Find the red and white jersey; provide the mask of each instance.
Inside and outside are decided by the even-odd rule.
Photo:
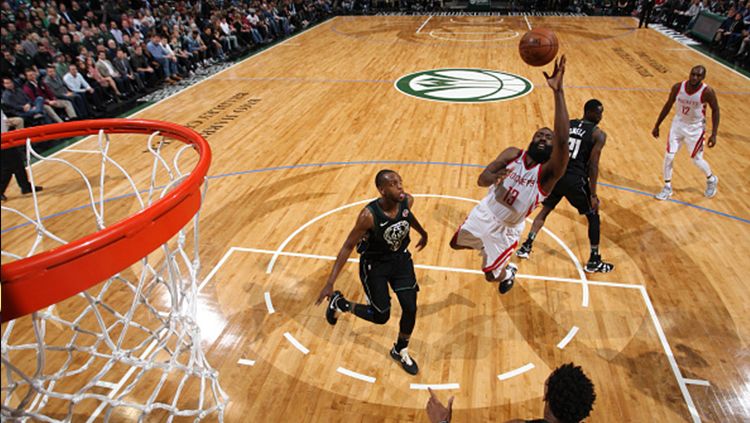
[[[511,171],[502,181],[500,185],[491,185],[487,196],[481,200],[479,207],[487,210],[499,221],[509,226],[519,225],[548,195],[540,188],[540,181],[541,165],[537,164],[531,167],[526,167],[524,160],[526,152],[522,151],[520,155],[505,167]]]
[[[706,108],[706,104],[703,98],[703,94],[708,85],[701,83],[701,85],[695,93],[689,95],[686,91],[686,87],[687,81],[683,81],[680,86],[675,103],[675,108],[676,114],[674,123],[690,126],[705,125]]]

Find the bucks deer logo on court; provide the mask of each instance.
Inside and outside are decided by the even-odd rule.
[[[448,102],[475,103],[507,100],[523,96],[532,91],[533,86],[530,81],[520,76],[503,72],[479,69],[457,68],[453,69],[438,69],[413,73],[400,78],[395,84],[396,89],[407,95],[423,99]]]
[[[408,221],[402,220],[386,229],[383,235],[384,240],[388,243],[392,251],[397,251],[400,247],[402,242],[406,236],[409,230],[410,226]]]

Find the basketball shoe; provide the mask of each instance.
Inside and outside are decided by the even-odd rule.
[[[664,186],[662,190],[657,194],[655,196],[656,199],[661,200],[665,200],[672,196],[673,192],[671,186]]]
[[[614,269],[614,265],[612,263],[602,262],[600,254],[592,254],[584,269],[588,273],[608,273]]]
[[[416,375],[419,369],[417,363],[412,359],[408,353],[408,348],[406,347],[402,348],[400,351],[396,351],[395,343],[390,352],[390,356],[396,361],[400,363],[403,369],[408,373],[412,375]]]
[[[516,251],[516,256],[523,259],[529,259],[532,248],[532,243],[527,240],[527,241],[523,243],[521,247]]]
[[[714,197],[715,196],[717,192],[718,178],[716,175],[712,175],[712,177],[708,179],[707,180],[707,185],[706,189],[704,193],[705,197],[710,198]]]
[[[345,299],[340,291],[334,291],[330,298],[328,306],[326,310],[326,319],[330,325],[335,325],[337,322],[337,313],[343,312],[338,306],[338,302],[340,299],[345,300]]]

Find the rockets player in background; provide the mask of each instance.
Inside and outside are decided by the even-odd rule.
[[[552,190],[566,169],[569,157],[568,137],[570,125],[563,89],[563,78],[567,58],[563,55],[555,65],[553,75],[543,74],[554,94],[555,111],[554,131],[545,127],[536,131],[526,151],[515,147],[506,148],[478,177],[478,186],[489,187],[488,194],[470,213],[466,220],[457,230],[450,242],[452,249],[473,249],[482,251],[483,261],[482,270],[487,281],[498,281],[500,294],[504,294],[512,288],[517,268],[515,264],[509,263],[524,227],[524,220]]]
[[[688,80],[674,85],[671,90],[669,97],[664,105],[652,131],[654,137],[659,138],[659,127],[669,112],[673,104],[676,103],[675,114],[668,137],[663,171],[665,184],[663,190],[654,196],[660,200],[667,200],[673,193],[671,183],[674,157],[682,143],[690,150],[693,163],[706,175],[707,184],[704,195],[709,198],[715,197],[717,191],[718,177],[712,174],[709,164],[703,159],[703,147],[706,125],[706,102],[712,109],[712,130],[707,142],[708,148],[714,148],[719,125],[720,113],[717,97],[714,90],[702,82],[706,75],[706,68],[699,65],[692,68]]]

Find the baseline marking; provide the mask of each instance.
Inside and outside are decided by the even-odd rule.
[[[429,388],[433,390],[456,390],[460,388],[460,386],[458,383],[436,384],[424,384],[410,383],[410,389],[415,390],[426,390]]]
[[[239,359],[238,362],[239,365],[252,366],[256,363],[255,362],[254,360],[246,359]]]
[[[503,373],[497,376],[500,381],[506,380],[531,370],[536,366],[532,363],[527,363],[527,364],[511,371]]]
[[[375,377],[369,376],[356,372],[350,370],[342,367],[338,367],[337,372],[356,379],[364,381],[370,383],[375,383],[376,379]]]
[[[283,335],[291,344],[305,355],[309,354],[310,351],[290,334],[289,332],[285,332]]]
[[[527,16],[525,15],[524,14],[524,19],[526,23],[529,30],[532,30],[532,26]]]
[[[557,344],[557,348],[559,349],[563,349],[573,338],[577,333],[580,329],[576,326],[573,326],[565,337]]]

